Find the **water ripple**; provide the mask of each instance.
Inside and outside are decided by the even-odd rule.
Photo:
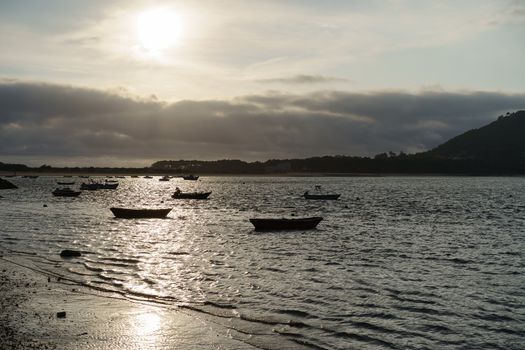
[[[118,293],[131,299],[181,307],[203,319],[221,324],[230,329],[232,337],[264,349],[357,349],[522,349],[525,342],[525,290],[523,286],[525,238],[525,185],[522,178],[372,177],[333,178],[203,177],[195,183],[176,179],[166,183],[138,178],[120,179],[119,190],[84,192],[76,201],[51,197],[57,178],[41,177],[34,180],[12,178],[20,190],[5,192],[0,209],[0,246],[32,258],[42,266],[102,292]],[[303,232],[255,233],[248,220],[252,216],[289,216],[325,216],[317,231]],[[107,208],[117,206],[174,206],[168,220],[115,220]],[[337,202],[306,201],[300,194],[316,185],[343,195]],[[172,201],[170,195],[176,186],[188,191],[212,190],[212,195],[208,201]],[[83,251],[81,258],[62,260],[58,254],[63,248]]]

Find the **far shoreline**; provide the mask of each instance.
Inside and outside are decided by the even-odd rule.
[[[293,173],[288,173],[200,173],[193,173],[200,177],[305,177],[397,177],[525,177],[525,174],[487,173],[301,173],[303,172]],[[163,176],[167,175],[176,178],[182,178],[187,173],[177,173],[163,172],[159,171],[153,172],[132,172],[128,171],[90,172],[73,172],[69,171],[44,172],[31,170],[33,171],[18,171],[15,173],[11,171],[0,171],[0,177],[6,178],[13,177],[33,176],[50,177],[74,177],[78,178],[84,176],[102,177],[117,176],[123,176],[127,177],[136,176],[140,177],[149,176]]]

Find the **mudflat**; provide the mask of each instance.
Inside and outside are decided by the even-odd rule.
[[[228,337],[228,329],[198,318],[179,308],[159,306],[145,302],[130,301],[117,296],[99,294],[90,288],[78,285],[40,272],[27,258],[0,251],[0,349],[216,349],[220,348],[249,350],[256,348],[246,343]]]

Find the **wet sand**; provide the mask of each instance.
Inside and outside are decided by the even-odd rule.
[[[257,349],[244,342],[230,338],[228,328],[203,320],[187,313],[182,309],[126,300],[122,298],[99,295],[89,288],[72,284],[37,271],[38,267],[32,265],[29,259],[0,250],[0,349],[229,349],[250,350]],[[67,312],[63,319],[57,316],[57,312]]]

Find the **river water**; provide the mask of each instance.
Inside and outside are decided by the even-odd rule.
[[[262,349],[525,349],[525,178],[446,177],[202,177],[197,181],[121,178],[118,190],[85,191],[77,198],[54,198],[51,194],[58,180],[82,182],[80,178],[42,177],[33,180],[18,177],[11,179],[20,189],[1,191],[0,208],[0,245],[13,251],[33,253],[31,257],[41,268],[89,285],[105,293],[116,293],[130,299],[148,299],[160,304],[177,305],[203,319],[228,327],[230,336]],[[254,233],[249,217],[324,216],[316,231]],[[110,206],[139,207],[174,207],[167,219],[133,220],[115,219],[109,210]],[[306,201],[300,195],[320,184],[324,190],[343,194],[338,201]],[[169,198],[177,185],[184,191],[197,190],[213,191],[208,201],[176,200]],[[65,260],[57,255],[63,249],[77,249],[85,253],[79,258]]]

